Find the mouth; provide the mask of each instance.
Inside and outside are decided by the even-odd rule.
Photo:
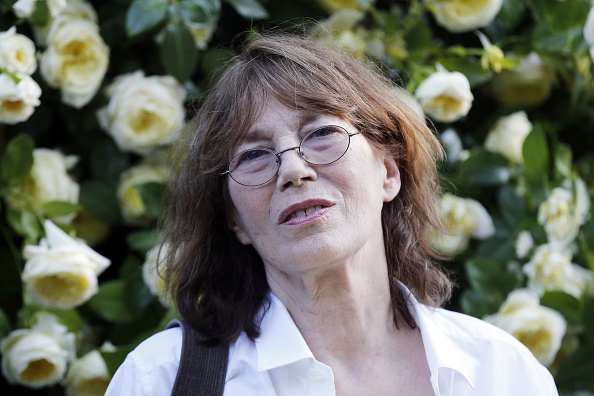
[[[289,222],[295,219],[304,218],[318,212],[322,211],[322,209],[328,208],[333,205],[332,203],[324,200],[308,200],[303,202],[289,206],[289,207],[282,211],[279,217],[279,223],[281,224]]]

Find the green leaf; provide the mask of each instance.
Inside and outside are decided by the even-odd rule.
[[[24,210],[20,211],[11,209],[7,210],[7,219],[10,225],[17,233],[25,238],[28,243],[35,243],[43,233],[42,219],[38,217],[32,212]]]
[[[462,182],[483,186],[501,185],[508,182],[511,174],[508,160],[499,154],[490,152],[485,150],[480,149],[472,151],[467,159],[458,163],[459,176],[462,178]]]
[[[584,328],[584,333],[589,341],[591,345],[594,345],[594,297],[590,296],[584,298],[582,306],[582,313],[581,317]]]
[[[578,45],[583,39],[583,27],[575,27],[571,29],[558,32],[552,32],[551,26],[548,22],[543,20],[536,23],[532,32],[532,40],[534,49],[539,52],[555,54],[561,52],[565,52],[570,51]]]
[[[119,269],[118,274],[119,278],[123,279],[127,281],[135,277],[139,272],[143,263],[143,262],[137,255],[133,254],[129,254],[122,263]]]
[[[521,20],[523,16],[526,9],[526,5],[524,1],[512,0],[504,0],[501,8],[497,16],[497,20],[503,23],[506,29],[510,30],[514,28]]]
[[[108,372],[112,377],[123,362],[128,354],[134,349],[134,347],[128,346],[123,346],[118,348],[114,351],[107,351],[101,350],[99,351],[106,364]]]
[[[514,227],[523,221],[525,214],[525,207],[523,198],[520,195],[515,189],[509,186],[504,186],[498,190],[497,199],[498,197],[498,207],[504,220],[510,225]]]
[[[150,291],[150,290],[143,281],[141,269],[140,268],[136,275],[136,276],[127,281],[124,293],[124,302],[131,311],[136,312],[140,312],[146,309],[155,297]]]
[[[8,335],[11,330],[12,326],[10,321],[8,317],[2,308],[0,308],[0,339],[4,338],[7,334]]]
[[[165,69],[166,73],[175,77],[182,84],[193,72],[196,66],[198,58],[198,52],[195,47],[194,41],[192,35],[186,26],[178,21],[169,23],[165,28],[164,37],[159,49],[160,57],[162,63]]]
[[[238,14],[247,19],[265,19],[269,17],[269,14],[257,0],[224,0],[229,4],[236,10]]]
[[[500,297],[503,298],[517,286],[517,279],[516,275],[507,271],[508,270],[491,258],[475,256],[466,260],[465,267],[469,282],[476,291],[486,296]]]
[[[130,247],[131,248],[142,252],[146,252],[154,246],[159,242],[158,237],[159,234],[154,230],[140,230],[135,232],[131,233],[127,236],[127,242]]]
[[[480,62],[462,53],[461,56],[454,56],[438,58],[438,62],[442,64],[446,69],[452,72],[457,71],[464,74],[468,79],[471,87],[473,88],[490,80],[492,76],[492,72],[488,70],[483,69]],[[460,47],[461,51],[465,47]]]
[[[80,205],[68,202],[62,201],[51,201],[43,204],[42,209],[48,216],[53,217],[60,217],[69,215],[77,213],[81,209]]]
[[[555,382],[560,389],[567,387],[571,389],[575,389],[584,386],[590,386],[594,385],[594,378],[592,374],[594,371],[594,359],[591,358],[594,356],[594,346],[590,345],[591,346],[583,346],[577,349],[575,353],[569,356],[564,360],[559,368],[555,377]]]
[[[203,24],[214,23],[218,20],[220,11],[221,5],[219,0],[181,0],[174,11],[176,13],[186,22],[192,24]]]
[[[158,218],[161,213],[161,203],[164,190],[164,185],[159,183],[146,183],[137,185],[135,185],[140,195],[145,206],[147,215],[153,218]]]
[[[536,124],[533,129],[526,139],[523,146],[524,169],[526,177],[531,184],[541,184],[543,180],[547,178],[549,163],[549,150],[545,134],[541,126]]]
[[[168,1],[166,0],[134,0],[131,4],[126,15],[126,30],[129,37],[132,37],[140,34],[158,25],[164,21],[166,16]]]
[[[563,178],[571,179],[572,174],[572,163],[573,157],[571,148],[567,144],[559,143],[556,145],[554,157],[555,169],[559,175]]]
[[[30,21],[35,25],[40,26],[44,26],[47,24],[50,15],[48,6],[46,1],[35,1],[35,8],[34,12],[30,15]]]
[[[130,310],[125,302],[125,298],[126,282],[122,280],[113,280],[105,282],[100,285],[98,293],[88,301],[87,306],[100,317],[110,322],[117,323],[126,323],[135,320],[139,313]]]
[[[476,249],[475,254],[479,256],[488,257],[499,262],[506,262],[515,257],[515,242],[513,238],[509,236],[494,236],[479,243]]]
[[[479,318],[483,318],[487,315],[497,311],[498,308],[503,300],[502,298],[494,298],[491,296],[486,296],[477,292],[476,290],[468,289],[463,291],[460,301],[463,313]]]
[[[114,187],[111,188],[102,182],[92,180],[81,183],[80,201],[93,217],[94,217],[109,224],[117,224],[120,220],[120,210]]]
[[[561,291],[548,291],[542,296],[540,301],[541,305],[546,306],[555,310],[562,314],[566,320],[570,325],[575,325],[580,323],[580,319],[581,305],[579,300],[573,296]]]
[[[0,160],[0,175],[2,182],[5,186],[17,186],[21,184],[29,173],[33,164],[33,151],[35,146],[35,142],[30,136],[23,134],[19,134],[12,139],[8,144],[5,151]]]

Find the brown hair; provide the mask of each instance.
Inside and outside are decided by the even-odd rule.
[[[232,150],[261,112],[267,96],[272,96],[290,108],[339,116],[352,124],[376,147],[391,153],[397,160],[400,170],[402,187],[396,198],[383,206],[382,221],[395,324],[400,318],[413,328],[416,324],[407,307],[407,298],[398,286],[398,281],[402,281],[423,304],[439,307],[451,294],[451,282],[433,263],[432,258],[438,257],[426,240],[427,225],[441,228],[436,206],[440,191],[435,161],[443,157],[442,147],[423,120],[403,98],[405,92],[379,73],[362,63],[312,40],[286,35],[271,35],[262,37],[247,45],[241,55],[226,70],[209,92],[191,125],[193,130],[186,149],[185,159],[173,183],[165,226],[165,234],[170,246],[165,272],[168,289],[175,298],[180,314],[187,322],[214,342],[232,342],[244,331],[252,340],[259,335],[258,311],[269,302],[267,298],[269,289],[261,259],[253,247],[241,245],[229,227],[227,216],[232,207],[226,184],[230,178],[219,176],[225,170]]]

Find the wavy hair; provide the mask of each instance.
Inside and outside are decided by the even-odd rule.
[[[436,162],[444,156],[441,145],[409,100],[410,96],[375,69],[336,50],[308,39],[289,35],[265,35],[248,44],[209,91],[191,123],[191,132],[184,144],[184,158],[172,181],[163,230],[169,245],[164,271],[167,288],[175,300],[181,316],[193,327],[201,332],[213,343],[231,343],[244,331],[253,340],[259,335],[259,309],[268,305],[268,286],[262,260],[253,247],[241,245],[230,228],[228,216],[233,208],[227,186],[228,178],[219,175],[225,171],[232,151],[261,113],[267,97],[274,97],[289,108],[338,116],[351,123],[376,147],[394,155],[400,169],[402,188],[394,200],[383,205],[382,222],[394,318],[397,327],[402,319],[408,326],[416,327],[407,307],[407,297],[397,285],[402,281],[423,304],[440,306],[451,295],[451,282],[432,260],[440,256],[428,244],[425,231],[429,225],[442,229],[436,208],[440,193]]]

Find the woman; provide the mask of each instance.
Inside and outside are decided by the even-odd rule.
[[[441,147],[403,91],[363,64],[306,39],[271,35],[252,42],[210,91],[196,117],[188,152],[174,186],[167,226],[170,259],[164,272],[182,318],[214,344],[230,345],[224,395],[557,395],[550,373],[515,338],[479,320],[437,308],[450,296],[451,284],[431,260],[437,256],[428,245],[424,232],[428,226],[441,228],[436,210],[439,192],[435,161],[443,156]],[[116,374],[107,393],[131,395],[170,394],[180,358],[181,332],[178,327],[154,335],[131,353]]]

